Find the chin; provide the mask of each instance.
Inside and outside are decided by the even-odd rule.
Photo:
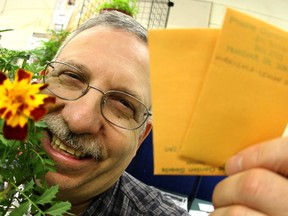
[[[55,172],[53,172],[49,171],[46,175],[45,178],[48,185],[51,186],[58,185],[60,191],[73,190],[79,187],[79,183],[76,183],[75,180],[72,179],[59,173]]]

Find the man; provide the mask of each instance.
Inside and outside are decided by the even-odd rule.
[[[166,198],[157,190],[143,184],[124,172],[135,155],[137,150],[151,129],[151,108],[148,52],[146,34],[146,30],[131,18],[123,14],[116,13],[106,13],[88,22],[73,33],[60,49],[54,61],[48,64],[45,70],[44,82],[49,84],[48,90],[57,97],[56,104],[44,119],[49,126],[49,130],[42,142],[44,149],[56,163],[56,172],[49,172],[46,177],[47,181],[50,185],[58,184],[60,189],[58,199],[71,201],[73,214],[82,215],[189,215],[184,210],[176,206],[170,199]]]
[[[44,82],[48,84],[50,93],[57,96],[56,104],[45,118],[49,128],[43,140],[43,146],[46,151],[56,163],[56,172],[49,172],[46,177],[47,181],[50,185],[58,184],[60,188],[58,199],[71,201],[73,214],[81,215],[190,215],[175,205],[158,191],[139,182],[125,172],[127,166],[135,155],[137,150],[151,129],[152,125],[150,108],[151,104],[149,82],[149,64],[146,31],[130,17],[116,13],[105,13],[91,20],[71,35],[57,54],[54,62],[48,64],[45,73]],[[242,152],[227,162],[227,172],[230,176],[217,186],[214,195],[214,202],[216,209],[211,215],[216,216],[234,215],[277,216],[287,215],[288,209],[287,204],[288,188],[287,174],[288,160],[286,154],[288,147],[288,139],[283,138],[257,145]]]

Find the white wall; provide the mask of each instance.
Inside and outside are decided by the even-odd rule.
[[[288,0],[209,0],[171,0],[175,4],[171,8],[167,28],[215,27],[220,27],[224,16],[226,7],[231,7],[252,15],[266,21],[283,29],[288,30]],[[46,33],[49,28],[51,28],[55,14],[55,10],[61,1],[65,3],[69,0],[0,0],[0,29],[11,28],[15,30],[11,32],[2,33],[2,38],[0,41],[0,45],[8,48],[21,50],[30,48],[30,43],[33,32],[42,33]],[[81,0],[76,0],[76,2],[81,2]]]
[[[10,32],[1,33],[2,37],[0,43],[0,45],[7,48],[20,50],[29,48],[29,43],[31,39],[33,32],[42,33],[47,33],[47,29],[49,29],[53,19],[53,13],[55,5],[55,0],[0,0],[0,29],[15,29]]]
[[[170,8],[170,13],[167,25],[167,28],[176,28],[197,27],[206,27],[209,25],[212,6],[212,2],[211,1],[187,0],[172,0],[170,1],[174,2],[174,6]]]
[[[209,0],[170,0],[175,3],[171,10],[168,22],[168,28],[181,27],[183,28],[188,27],[221,27],[226,8],[229,7],[239,10],[265,21],[277,26],[287,31],[288,31],[288,0]]]

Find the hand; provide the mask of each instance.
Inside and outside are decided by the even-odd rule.
[[[213,202],[215,210],[210,216],[273,216],[287,216],[288,212],[288,137],[273,140],[258,144],[248,148],[242,151],[230,159],[226,164],[226,170],[228,177],[218,184],[215,188],[213,196]]]

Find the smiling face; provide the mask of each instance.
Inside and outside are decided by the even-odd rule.
[[[144,132],[142,127],[136,130],[125,130],[111,124],[101,115],[100,106],[102,93],[94,89],[90,89],[86,95],[74,101],[68,101],[57,98],[56,104],[45,118],[49,127],[50,132],[46,134],[43,140],[43,146],[45,150],[56,163],[56,172],[49,172],[46,177],[49,184],[58,184],[60,188],[59,199],[68,200],[74,204],[85,202],[108,189],[114,184],[133,158],[140,144],[150,132],[151,124],[149,119]],[[86,77],[91,85],[95,86],[105,92],[109,90],[117,90],[131,93],[141,100],[148,108],[151,104],[150,97],[149,70],[148,49],[146,44],[138,39],[131,33],[106,27],[99,27],[83,31],[69,42],[57,57],[56,61],[65,62],[77,66]],[[89,151],[96,155],[94,159],[86,156]]]

